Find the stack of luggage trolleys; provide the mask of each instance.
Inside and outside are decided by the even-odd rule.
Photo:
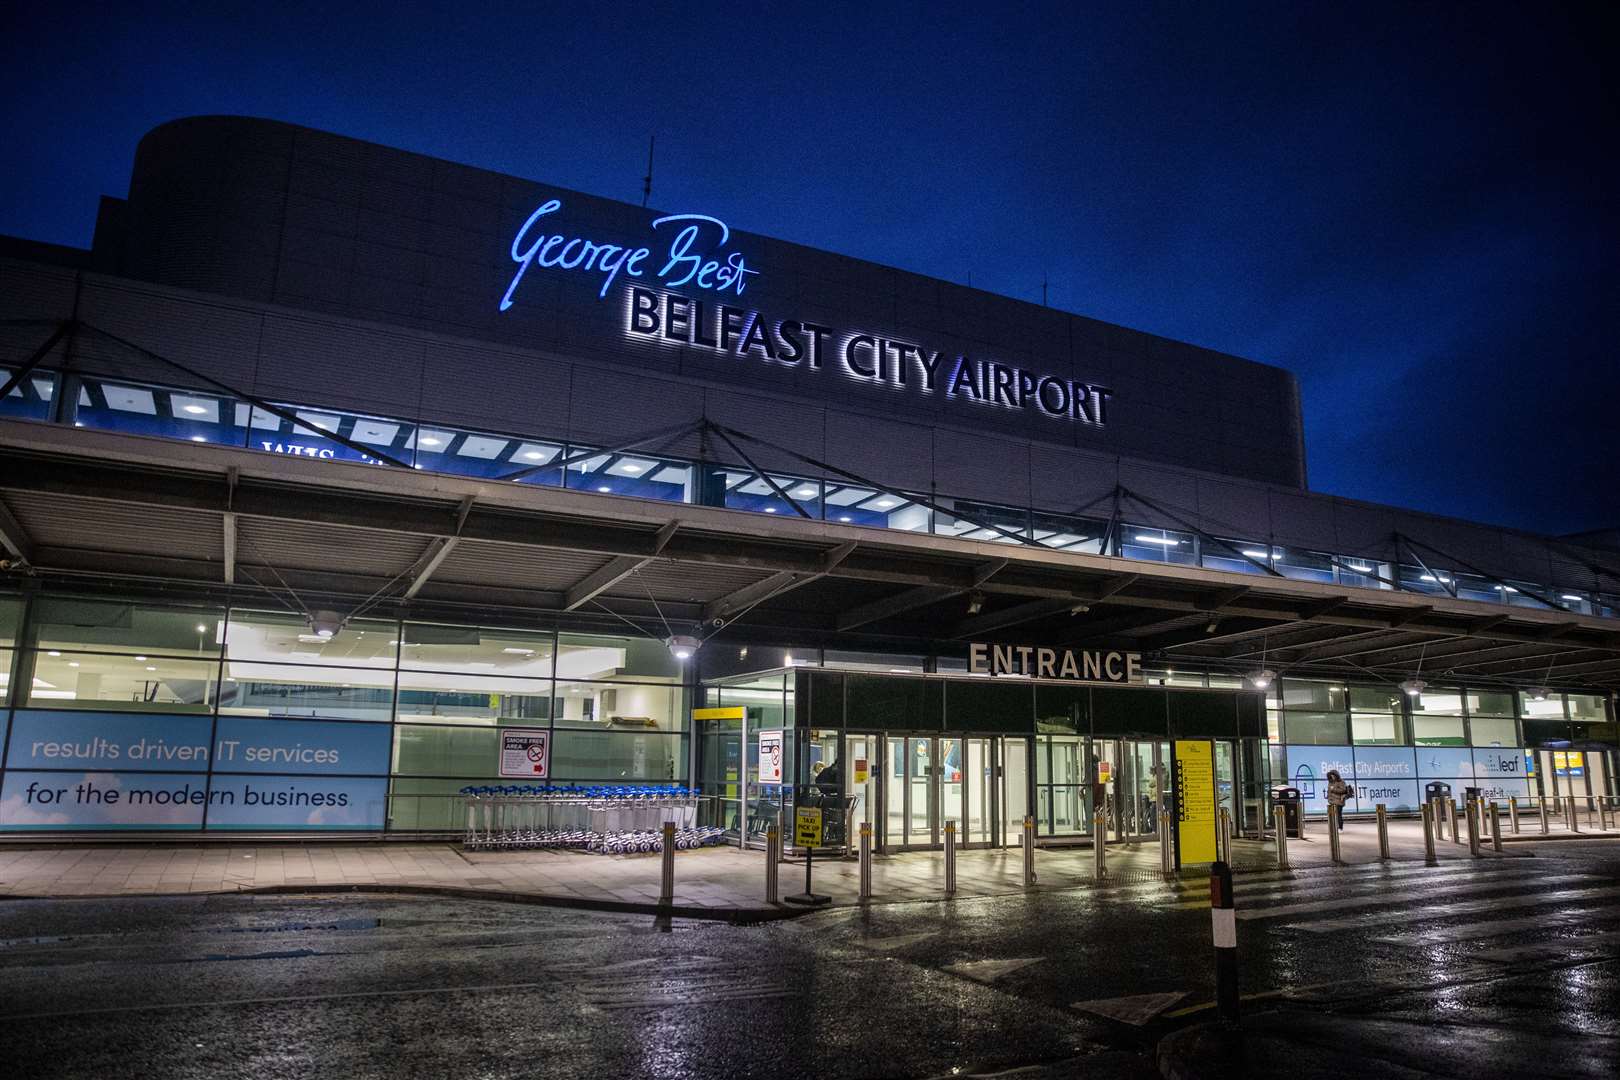
[[[613,854],[662,851],[662,825],[666,820],[676,823],[675,847],[683,850],[720,844],[724,830],[696,825],[698,795],[695,789],[669,786],[496,785],[462,787],[466,810],[466,850],[501,850],[545,848],[572,849]]]

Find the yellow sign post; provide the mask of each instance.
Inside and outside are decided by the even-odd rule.
[[[1213,762],[1213,743],[1203,740],[1177,740],[1174,744],[1175,766],[1176,827],[1178,862],[1182,865],[1215,862],[1217,855],[1215,794]]]
[[[798,807],[795,811],[795,842],[798,847],[812,848],[821,846],[822,841],[823,819],[821,807]]]

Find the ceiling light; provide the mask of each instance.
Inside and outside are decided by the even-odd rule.
[[[1346,568],[1355,572],[1362,573],[1369,573],[1374,569],[1370,565],[1355,563],[1348,563]]]
[[[145,670],[150,672],[157,670],[155,666],[145,666]]]
[[[136,655],[135,658],[138,662],[143,662],[148,658],[144,655]]]
[[[598,486],[596,490],[601,493],[611,493],[611,487],[606,485],[601,485],[603,486]]]
[[[1091,610],[1089,605],[1085,603],[1076,603],[1071,606],[1069,610],[1070,616],[1087,613]]]
[[[206,437],[199,435],[195,435],[190,437],[190,441],[199,442],[205,442],[207,441]]]
[[[1561,594],[1561,599],[1566,601],[1575,602],[1581,602],[1585,599],[1581,596],[1570,594]]]
[[[1546,701],[1552,692],[1546,687],[1532,687],[1527,692],[1530,699],[1534,701]]]
[[[777,512],[775,507],[767,507],[763,512],[773,514]]]
[[[895,501],[888,499],[884,499],[873,504],[878,509],[888,509],[895,505]]]
[[[1263,690],[1268,688],[1276,677],[1276,673],[1272,670],[1263,668],[1250,673],[1246,677],[1253,687]]]
[[[1135,541],[1141,543],[1148,543],[1166,546],[1178,546],[1182,542],[1176,539],[1145,534],[1137,534],[1134,538]]]
[[[1268,551],[1257,549],[1243,549],[1240,553],[1247,557],[1257,559],[1264,559],[1270,557]]]
[[[73,668],[76,668],[80,666],[80,662],[75,661],[71,662],[67,665]]]
[[[52,650],[48,652],[48,656],[53,657],[58,657],[62,654],[57,650]]]
[[[799,498],[811,498],[816,494],[816,490],[811,487],[803,487],[792,493]]]
[[[419,439],[420,445],[431,447],[441,445],[441,440],[435,437],[427,436]]]
[[[321,610],[312,614],[310,622],[311,630],[315,636],[327,641],[343,628],[343,618],[337,613],[330,610]]]
[[[526,451],[522,456],[529,460],[539,460],[543,455],[538,451]]]
[[[506,647],[502,649],[503,654],[518,655],[531,655],[536,651],[531,648]]]
[[[621,471],[627,474],[637,474],[642,471],[642,466],[633,464],[624,464],[620,466]]]
[[[969,591],[967,607],[966,611],[968,615],[975,615],[980,613],[982,609],[986,598],[984,593],[978,590]]]
[[[1420,695],[1427,685],[1422,679],[1412,678],[1401,683],[1400,687],[1404,693],[1411,697],[1416,698]]]
[[[688,635],[675,635],[665,640],[666,645],[670,650],[672,655],[679,661],[684,661],[690,659],[697,649],[701,646],[701,642],[698,638]]]
[[[844,523],[848,523],[852,521],[851,517],[847,516],[840,516],[838,520]]]
[[[1219,625],[1219,619],[1212,619],[1205,625],[1205,633],[1213,634],[1217,629]]]
[[[206,633],[207,629],[206,624],[198,624],[196,627],[196,632],[201,633]]]
[[[188,404],[182,407],[185,412],[195,415],[204,415],[208,410],[203,406],[195,404]]]

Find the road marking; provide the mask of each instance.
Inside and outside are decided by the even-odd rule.
[[[862,947],[880,951],[896,951],[933,938],[939,933],[935,931],[861,940],[854,943]]]
[[[1477,958],[1491,963],[1504,964],[1549,958],[1563,959],[1572,958],[1578,954],[1595,952],[1606,953],[1616,946],[1620,946],[1620,930],[1573,938],[1562,938],[1543,943],[1507,948],[1479,953]]]
[[[1364,907],[1374,907],[1416,901],[1432,901],[1435,897],[1435,889],[1421,889],[1362,896],[1343,897],[1238,910],[1239,920],[1273,919],[1299,914]],[[1529,882],[1522,880],[1498,880],[1450,884],[1446,886],[1448,893],[1476,893],[1523,887]],[[1566,874],[1536,878],[1533,884],[1590,880],[1594,875],[1582,874]],[[1430,910],[1441,908],[1444,904],[1434,904]]]
[[[942,970],[955,975],[988,985],[1010,973],[1041,961],[1041,957],[1013,959],[994,959],[963,962],[946,966]]]
[[[1372,938],[1376,942],[1407,947],[1418,947],[1505,935],[1527,929],[1540,929],[1572,924],[1582,924],[1620,917],[1620,905],[1540,914],[1517,918],[1467,924],[1445,928]],[[1505,907],[1500,903],[1492,903],[1493,910]]]
[[[1135,1026],[1142,1026],[1185,997],[1186,991],[1138,995],[1073,1003],[1071,1009],[1088,1012]]]
[[[1391,913],[1390,917],[1408,917],[1414,920],[1421,920],[1515,908],[1532,907],[1563,902],[1620,895],[1620,887],[1570,889],[1541,894],[1450,903],[1427,904],[1410,913]],[[1318,933],[1366,927],[1366,916],[1349,918],[1332,918],[1290,924],[1282,928]],[[1302,913],[1306,910],[1321,910],[1322,904],[1312,904],[1264,909],[1249,913],[1250,918],[1272,917],[1276,914]],[[1373,906],[1347,901],[1338,906]],[[1569,875],[1584,880],[1589,875]],[[1243,918],[1246,913],[1239,911],[1239,917]]]
[[[1424,877],[1430,880],[1452,880],[1462,877],[1482,877],[1493,874],[1521,875],[1538,872],[1540,867],[1518,867],[1485,871],[1465,865],[1441,868],[1421,866],[1392,869],[1382,874],[1361,873],[1355,874],[1320,874],[1307,877],[1294,877],[1287,881],[1241,881],[1234,889],[1234,894],[1252,899],[1276,898],[1288,895],[1302,887],[1317,884],[1334,884],[1358,886],[1400,879]],[[1207,889],[1207,882],[1184,886],[1183,893],[1190,894]],[[1201,906],[1188,901],[1188,907]]]
[[[1413,884],[1419,880],[1448,887],[1456,885],[1474,885],[1504,878],[1519,878],[1544,872],[1542,867],[1527,866],[1520,868],[1480,871],[1465,867],[1460,869],[1418,868],[1404,872],[1396,884],[1403,887]],[[1323,875],[1315,877],[1294,879],[1281,888],[1270,888],[1264,892],[1238,893],[1250,901],[1278,899],[1290,896],[1305,888],[1343,886],[1359,888],[1387,883],[1390,877],[1363,876],[1352,878]],[[1189,901],[1176,905],[1184,910],[1205,907],[1208,903]]]

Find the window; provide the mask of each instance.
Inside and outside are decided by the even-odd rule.
[[[1470,690],[1465,695],[1466,709],[1471,716],[1511,717],[1515,715],[1514,698],[1512,692],[1503,692],[1476,690]]]
[[[558,682],[553,719],[554,726],[630,731],[679,731],[685,726],[680,709],[681,688],[666,684],[613,684],[574,682]]]
[[[588,448],[570,445],[567,457],[574,460],[567,467],[566,486],[574,489],[670,502],[691,502],[694,497],[694,467],[684,462],[632,452],[606,453],[579,458]],[[802,484],[792,490],[795,500],[800,499]],[[813,517],[817,513],[813,507],[807,507]]]
[[[1607,720],[1604,696],[1598,695],[1568,694],[1569,716],[1574,720],[1588,722],[1599,722]]]
[[[1342,746],[1347,744],[1347,717],[1342,713],[1289,712],[1284,715],[1282,735],[1285,742],[1289,744],[1328,745]]]
[[[26,698],[29,705],[47,707],[116,708],[173,712],[211,711],[219,672],[220,635],[224,616],[222,608],[165,606],[130,601],[44,597],[35,602],[32,618],[32,679]]]
[[[1404,721],[1398,710],[1392,713],[1352,713],[1351,718],[1352,742],[1359,745],[1404,745]]]
[[[943,509],[936,513],[932,532],[936,534],[964,539],[1000,543],[1016,543],[1029,536],[1029,520],[1027,511],[989,504],[956,499],[942,499],[937,501]],[[950,514],[954,510],[962,516]]]
[[[1033,539],[1043,546],[1076,553],[1102,554],[1102,539],[1107,527],[1106,522],[1070,516],[1037,512],[1032,515]]]
[[[800,516],[793,504],[797,504],[811,518],[823,517],[823,484],[817,480],[772,473],[765,475],[741,468],[709,469],[705,482],[705,503],[733,509],[792,517]],[[860,520],[858,524],[883,524],[875,520]],[[784,491],[789,498],[781,497]]]
[[[39,650],[77,651],[215,658],[219,657],[224,611],[219,607],[184,607],[109,600],[48,597],[37,600],[31,616],[34,644]]]
[[[1286,709],[1302,709],[1320,711],[1344,711],[1346,706],[1345,688],[1342,683],[1288,678],[1280,682],[1281,705]]]
[[[1121,527],[1121,555],[1126,558],[1190,565],[1197,565],[1199,560],[1198,548],[1194,536],[1190,533],[1126,524]]]
[[[1459,716],[1428,715],[1415,713],[1412,719],[1415,744],[1422,746],[1465,746],[1467,741],[1464,736],[1464,720]]]
[[[550,679],[553,673],[553,658],[556,646],[555,636],[549,632],[498,629],[485,627],[406,623],[400,641],[399,667],[406,670],[431,671],[489,677],[505,677],[519,679]]]
[[[1274,566],[1286,578],[1327,583],[1333,582],[1335,578],[1335,567],[1332,559],[1329,555],[1293,548],[1274,549]]]
[[[555,775],[605,781],[667,781],[683,779],[686,775],[684,741],[680,736],[609,731],[558,731],[554,739],[552,753],[552,770]]]
[[[1515,747],[1520,745],[1516,723],[1511,717],[1481,717],[1477,716],[1470,719],[1469,724],[1471,745],[1489,747]]]
[[[49,420],[57,384],[55,374],[36,371],[11,390],[0,403],[0,416],[23,419]],[[10,381],[16,370],[0,367],[0,385]]]
[[[1275,554],[1280,555],[1282,550],[1263,543],[1224,538],[1224,542],[1207,543],[1202,546],[1202,565],[1206,568],[1246,574],[1264,574]]]

